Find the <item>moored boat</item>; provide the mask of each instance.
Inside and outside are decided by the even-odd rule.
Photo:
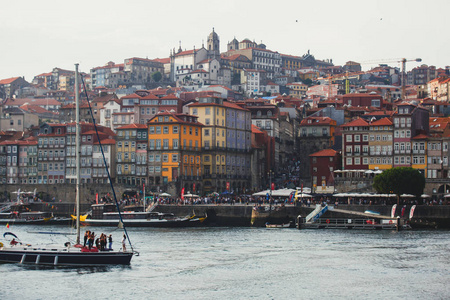
[[[207,217],[198,217],[194,215],[183,217],[178,217],[171,213],[165,213],[149,211],[142,211],[142,208],[141,211],[129,210],[121,212],[123,226],[132,227],[189,227],[201,225]],[[106,203],[104,204],[96,204],[92,205],[92,211],[85,219],[81,221],[82,224],[88,226],[117,226],[120,222],[119,214],[116,210],[116,206],[113,204]]]
[[[266,228],[287,228],[291,227],[292,222],[288,222],[290,223],[276,224],[274,224],[266,223]]]

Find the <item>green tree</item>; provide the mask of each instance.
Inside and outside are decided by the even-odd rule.
[[[159,82],[162,78],[162,74],[158,71],[151,74],[153,75],[151,75],[152,79],[156,82]]]
[[[311,86],[313,82],[312,81],[310,78],[308,78],[304,80],[303,83],[309,86]]]
[[[387,194],[392,193],[397,195],[397,202],[399,202],[400,194],[412,194],[418,197],[422,194],[425,186],[425,179],[423,175],[417,170],[410,167],[398,167],[386,170],[382,173],[377,175],[374,179],[373,188],[379,193],[385,193]]]

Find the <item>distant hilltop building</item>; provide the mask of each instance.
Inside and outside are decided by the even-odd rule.
[[[200,49],[184,50],[181,47],[181,42],[178,50],[172,49],[170,55],[170,80],[176,82],[177,86],[186,86],[191,90],[195,90],[205,85],[213,85],[218,84],[227,86],[231,86],[231,70],[225,66],[222,68],[220,53],[220,41],[219,37],[213,28],[207,39],[207,49],[203,44]]]

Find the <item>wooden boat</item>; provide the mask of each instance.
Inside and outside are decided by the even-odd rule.
[[[290,223],[278,224],[272,224],[266,223],[266,228],[287,228],[291,227],[291,223],[293,222],[288,222]]]
[[[17,235],[8,232],[8,236],[14,236],[9,245],[0,244],[0,263],[13,263],[60,266],[91,266],[114,265],[129,265],[134,252],[126,231],[124,227],[124,236],[129,243],[132,251],[127,251],[124,246],[122,251],[99,251],[96,247],[89,249],[80,244],[80,192],[80,148],[79,103],[78,64],[76,64],[75,81],[76,113],[76,166],[77,170],[76,197],[76,223],[77,235],[75,246],[69,242],[65,243],[63,247],[55,247],[51,245],[43,247],[34,247],[29,244],[24,244],[16,241]],[[111,181],[109,170],[106,168],[109,180]],[[115,195],[114,188],[112,188],[113,194]],[[5,238],[7,233],[4,233]],[[121,218],[119,210],[119,217]]]

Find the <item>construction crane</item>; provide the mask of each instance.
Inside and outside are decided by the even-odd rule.
[[[375,61],[367,61],[359,64],[373,64],[394,63],[401,63],[402,65],[401,87],[401,92],[402,90],[401,97],[403,101],[405,99],[405,95],[406,75],[406,62],[420,62],[423,60],[420,58],[410,59],[402,58],[399,58],[395,59],[391,59]]]
[[[408,59],[404,58],[401,60],[402,66],[402,100],[405,100],[405,93],[406,71],[406,62],[411,61],[420,62],[423,60],[420,58],[412,59]]]

